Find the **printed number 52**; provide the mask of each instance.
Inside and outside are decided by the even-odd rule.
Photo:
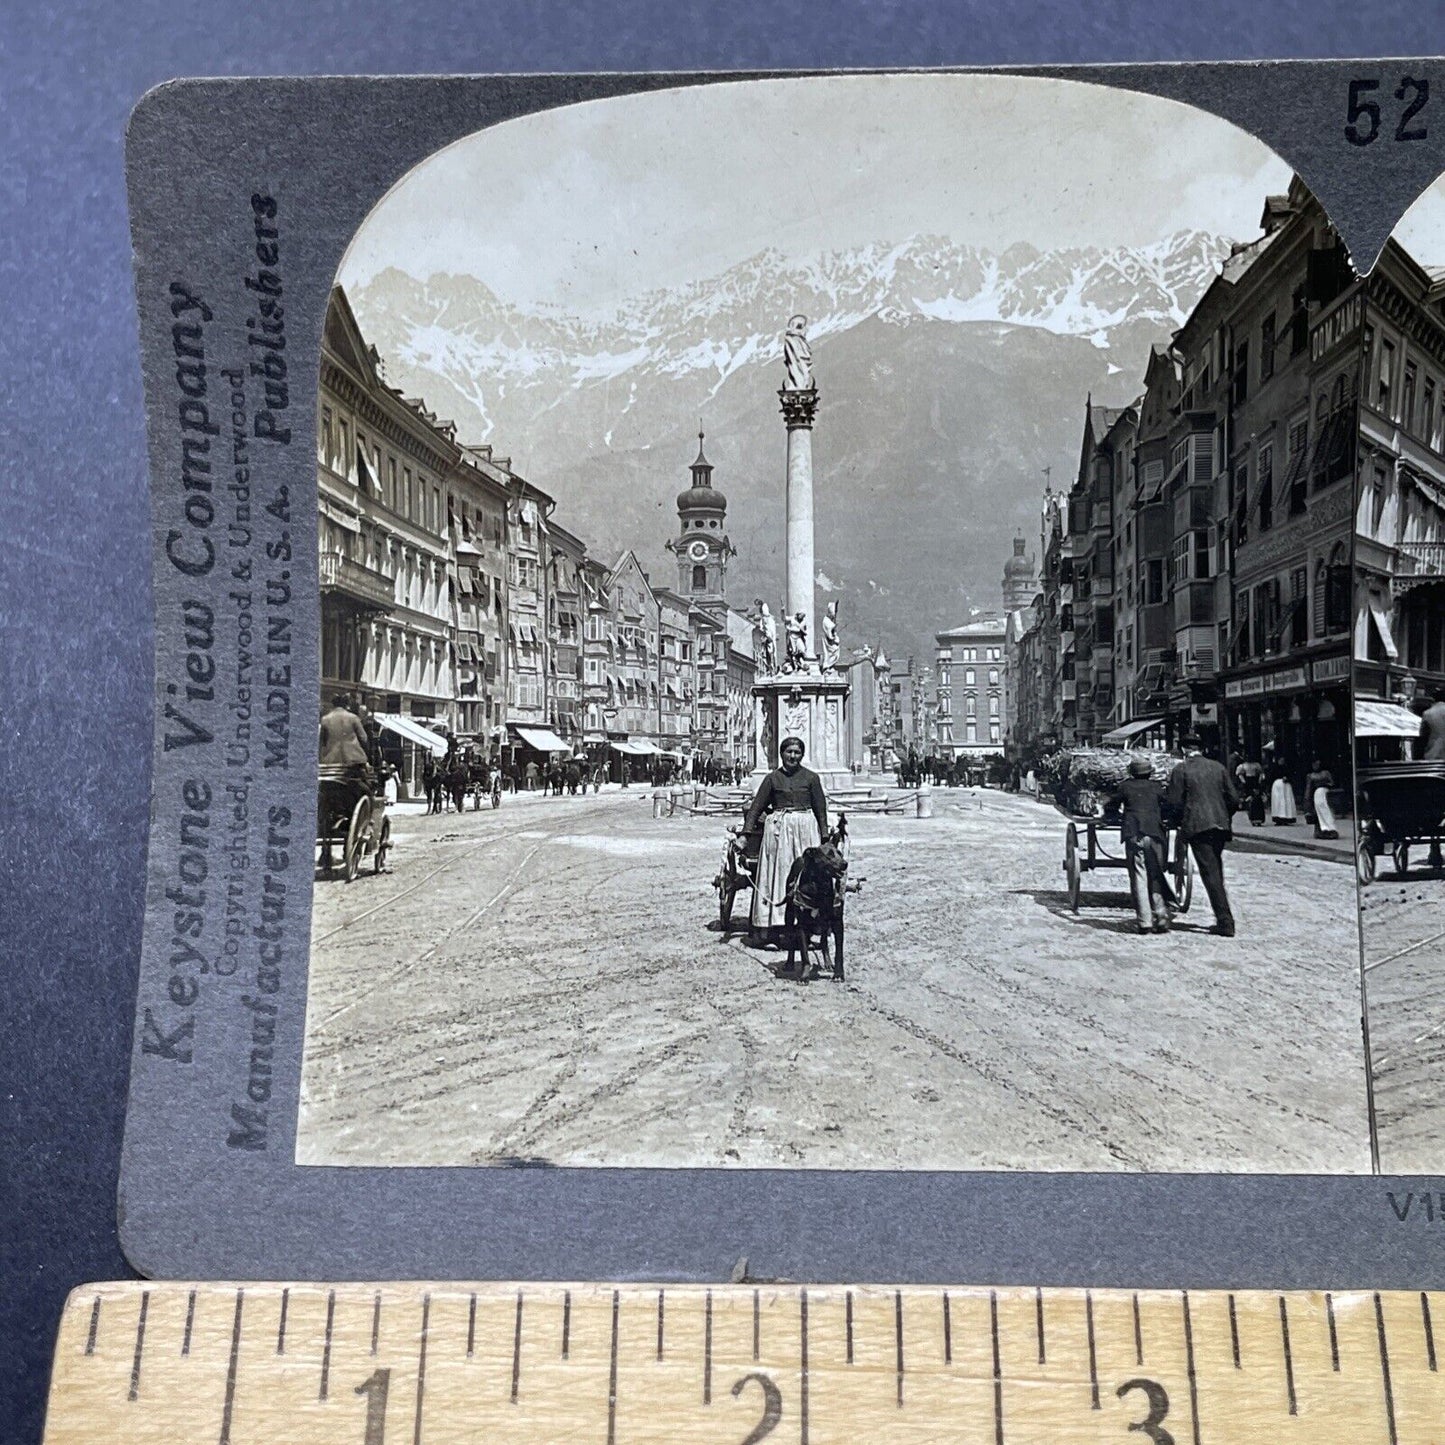
[[[1381,133],[1382,117],[1379,101],[1367,97],[1380,88],[1380,81],[1373,79],[1356,79],[1349,82],[1345,136],[1352,145],[1363,147],[1375,141]],[[1428,129],[1423,125],[1411,127],[1410,122],[1428,103],[1430,92],[1429,79],[1405,76],[1393,92],[1394,98],[1404,105],[1392,138],[1404,142],[1426,139]]]

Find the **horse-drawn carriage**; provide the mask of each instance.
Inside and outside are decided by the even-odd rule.
[[[1442,868],[1442,837],[1445,833],[1445,761],[1402,760],[1357,767],[1357,876],[1364,886],[1376,880],[1378,856],[1389,851],[1397,876],[1405,877],[1409,868],[1411,846],[1429,846],[1428,865],[1436,869]]]
[[[369,768],[321,765],[318,777],[317,835],[318,865],[329,873],[334,867],[334,850],[340,850],[343,877],[348,883],[354,880],[365,857],[371,856],[375,873],[382,873],[390,846],[391,826],[381,785]]]

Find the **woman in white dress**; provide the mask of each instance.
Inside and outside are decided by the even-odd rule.
[[[1293,825],[1297,819],[1297,807],[1293,789],[1283,764],[1276,764],[1276,771],[1271,788],[1271,815],[1275,826]]]
[[[753,928],[761,930],[784,927],[786,919],[786,885],[793,862],[809,847],[817,847],[827,830],[827,800],[819,775],[802,766],[805,747],[800,739],[791,736],[782,741],[779,751],[781,766],[764,777],[747,815],[743,831],[753,835],[761,825],[762,833],[750,918]]]

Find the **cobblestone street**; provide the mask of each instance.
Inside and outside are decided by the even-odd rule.
[[[1136,936],[1121,871],[1086,874],[1080,914],[1069,912],[1060,865],[1064,820],[1032,799],[990,791],[938,790],[934,819],[853,815],[851,875],[867,882],[848,902],[848,982],[798,984],[775,976],[783,956],[719,930],[713,887],[726,821],[715,816],[654,819],[647,789],[576,798],[508,797],[499,812],[397,817],[394,873],[317,884],[299,1151],[302,1163],[372,1165],[500,1164],[1356,1172],[1370,1168],[1353,878],[1343,865],[1307,856],[1231,852],[1225,860],[1240,936],[1215,938],[1203,890],[1169,937]]]

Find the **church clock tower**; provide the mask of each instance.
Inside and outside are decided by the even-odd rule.
[[[698,454],[691,466],[691,486],[677,495],[676,503],[679,520],[679,535],[666,544],[677,555],[679,568],[678,592],[692,603],[724,605],[726,564],[729,557],[736,555],[725,531],[727,498],[712,483],[713,466],[706,459],[703,448],[704,434],[700,429]]]

